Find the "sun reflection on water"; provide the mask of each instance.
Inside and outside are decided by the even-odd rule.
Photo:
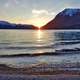
[[[39,29],[36,33],[36,47],[40,48],[39,49],[38,48],[36,52],[40,53],[44,53],[45,51],[46,49],[46,51],[48,50],[44,47],[47,47],[49,44],[49,35],[46,31],[42,30]]]
[[[36,38],[36,44],[37,42],[39,46],[39,44],[43,45],[45,44],[45,45],[49,44],[51,37],[50,39],[50,34],[46,31],[40,29],[35,32],[35,38],[36,36],[35,40]]]
[[[43,38],[44,34],[42,30],[39,29],[36,33],[36,36],[37,40],[36,38],[37,45],[35,46],[39,47],[42,47],[44,45],[43,42]],[[38,49],[37,51],[38,53],[42,53],[45,52],[41,49]]]
[[[41,42],[42,41],[43,33],[40,29],[37,31],[37,42]]]

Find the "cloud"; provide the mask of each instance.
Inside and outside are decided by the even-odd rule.
[[[49,12],[48,10],[42,9],[41,10],[34,9],[33,8],[32,13],[39,16],[40,15],[44,15],[42,14],[47,15],[55,15],[55,13],[53,12]]]
[[[4,5],[6,9],[7,8],[9,7],[9,3],[5,3]]]
[[[14,0],[14,3],[19,4],[19,0]]]
[[[34,14],[48,14],[48,11],[46,10],[39,10],[33,9],[32,12]]]
[[[4,5],[5,9],[6,8],[10,7],[14,5],[18,5],[19,3],[19,1],[17,0],[8,0]]]

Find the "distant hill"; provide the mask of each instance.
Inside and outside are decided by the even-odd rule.
[[[80,9],[66,8],[68,9],[64,9],[63,11],[56,15],[56,17],[51,21],[42,27],[42,29],[80,29]]]
[[[0,29],[38,29],[38,28],[32,25],[22,24],[16,24],[10,23],[6,21],[0,21]]]

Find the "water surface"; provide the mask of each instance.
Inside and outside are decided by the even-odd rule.
[[[26,53],[32,54],[36,53],[51,52],[55,52],[55,50],[67,49],[71,49],[80,48],[80,31],[78,30],[0,30],[0,55],[4,55],[7,54],[5,55],[20,54],[28,54]],[[16,65],[16,64],[22,66],[20,65],[38,64],[43,62],[50,63],[55,63],[70,62],[80,62],[80,54],[73,53],[75,54],[65,55],[58,55],[48,56],[44,55],[46,56],[30,57],[25,57],[9,58],[0,58],[0,62],[3,63],[11,64]]]

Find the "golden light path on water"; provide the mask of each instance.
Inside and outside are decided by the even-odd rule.
[[[41,47],[42,46],[41,42],[44,41],[42,39],[44,35],[43,36],[44,33],[39,29],[36,33],[36,37],[37,47]],[[40,49],[36,52],[40,53],[43,53],[43,50]]]
[[[40,49],[38,49],[38,51],[37,51],[38,53],[42,53],[45,52],[46,49],[46,52],[49,51],[50,49],[48,50],[48,48],[45,48],[45,47],[49,47],[51,43],[50,41],[53,41],[51,40],[51,36],[50,33],[48,31],[42,30],[39,29],[35,34],[36,34],[36,43],[38,44],[36,46],[39,47]],[[44,47],[42,48],[42,47]],[[44,48],[44,49],[43,49]],[[52,51],[52,50],[51,51]]]
[[[39,29],[37,33],[37,41],[40,42],[42,37],[43,37],[43,34],[41,30]]]

